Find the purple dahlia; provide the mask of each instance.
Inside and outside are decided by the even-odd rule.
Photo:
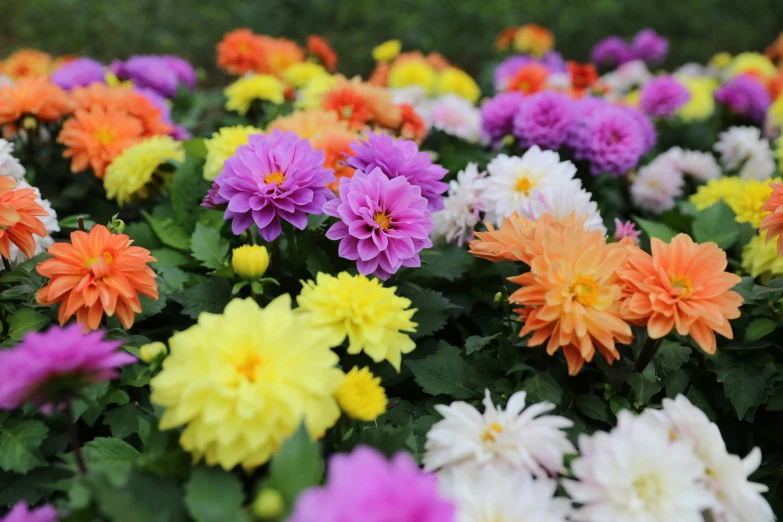
[[[765,88],[754,76],[743,74],[734,78],[715,91],[715,99],[720,103],[728,107],[733,113],[750,118],[756,123],[762,123],[771,102],[770,96]]]
[[[104,66],[99,62],[91,58],[83,57],[66,63],[57,69],[51,76],[51,81],[65,90],[71,90],[77,87],[87,86],[93,83],[103,83],[105,80],[105,73]]]
[[[580,146],[585,158],[591,162],[591,172],[595,175],[607,172],[613,175],[622,175],[637,165],[645,151],[644,132],[630,112],[625,108],[608,105],[605,109],[597,110],[587,122],[583,134],[584,141]]]
[[[622,38],[616,36],[612,36],[599,41],[593,48],[591,52],[591,60],[596,66],[606,68],[614,68],[627,62],[631,61],[636,58],[631,48]]]
[[[660,76],[650,81],[642,88],[640,96],[640,106],[646,114],[652,117],[657,117],[666,118],[670,117],[681,107],[687,103],[690,97],[690,93],[688,89],[675,78],[672,76]]]
[[[631,43],[631,48],[635,58],[650,63],[655,63],[663,61],[667,54],[669,45],[668,40],[651,29],[644,29],[636,34]]]
[[[571,98],[562,93],[554,91],[544,91],[525,97],[522,101],[513,121],[513,133],[519,140],[521,146],[527,148],[537,145],[542,149],[556,150],[560,148],[566,140],[569,130],[574,124],[573,102]]]
[[[499,142],[513,131],[513,121],[524,96],[521,92],[508,92],[498,94],[494,97],[484,102],[481,107],[480,111],[482,122],[482,131],[495,145]]]

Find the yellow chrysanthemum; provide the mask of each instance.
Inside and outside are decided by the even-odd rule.
[[[352,276],[344,271],[336,277],[321,273],[317,275],[316,282],[311,281],[303,282],[303,288],[297,299],[299,310],[313,327],[326,332],[331,346],[339,346],[347,337],[349,341],[348,354],[357,354],[363,351],[376,363],[387,359],[399,372],[401,361],[401,355],[409,353],[415,349],[415,344],[405,332],[415,332],[418,323],[410,321],[417,309],[410,309],[411,301],[395,294],[396,287],[386,288],[376,279],[370,279],[363,275]]]
[[[321,436],[341,415],[334,396],[345,376],[336,366],[338,358],[317,330],[306,325],[303,318],[291,310],[291,298],[286,294],[275,299],[263,309],[252,299],[235,299],[226,306],[223,314],[201,313],[196,325],[174,335],[169,342],[171,353],[164,361],[162,371],[151,381],[153,402],[166,408],[159,426],[164,430],[185,426],[179,443],[198,460],[204,457],[208,465],[219,465],[228,471],[238,464],[249,470],[265,463],[298,428],[303,422],[313,439]]]
[[[438,76],[436,86],[436,92],[439,94],[445,94],[452,93],[458,95],[472,103],[476,103],[480,96],[480,90],[478,85],[467,73],[460,69],[452,67],[448,67],[441,72]]]
[[[365,421],[373,421],[386,412],[387,404],[387,398],[385,390],[381,385],[381,377],[375,377],[367,367],[360,369],[356,367],[347,373],[345,379],[335,395],[339,405],[346,414],[355,419]]]
[[[733,196],[740,191],[743,184],[741,179],[737,177],[722,177],[709,180],[706,184],[699,186],[695,194],[690,197],[690,202],[700,211],[705,209],[720,201],[726,202]]]
[[[300,88],[307,84],[315,78],[321,76],[329,76],[329,73],[321,65],[307,61],[294,64],[287,68],[283,73],[283,79],[289,84],[297,88]]]
[[[783,131],[783,95],[781,95],[772,103],[768,109],[766,117],[766,125],[774,129],[778,129]]]
[[[376,46],[372,51],[372,56],[375,61],[380,62],[389,62],[395,59],[400,53],[402,46],[400,40],[393,39]]]
[[[226,110],[233,110],[245,116],[253,101],[259,100],[271,102],[275,104],[282,104],[284,101],[285,85],[278,79],[274,76],[261,74],[242,77],[225,89],[224,93],[227,99],[225,106]]]
[[[760,210],[761,206],[768,200],[772,192],[772,188],[768,184],[773,180],[760,181],[751,179],[743,182],[736,193],[727,199],[727,203],[735,213],[735,218],[738,223],[748,222],[755,228],[761,227],[762,218],[770,212]]]
[[[727,52],[721,52],[716,54],[710,59],[709,64],[711,66],[718,69],[723,69],[731,63],[732,59],[732,55]]]
[[[336,84],[338,80],[336,76],[328,75],[330,76],[319,76],[314,78],[303,87],[298,93],[298,97],[294,104],[295,107],[300,109],[313,108],[321,108],[323,104],[323,99],[326,93]]]
[[[432,93],[437,77],[435,69],[422,59],[408,59],[403,61],[398,61],[390,68],[387,85],[391,88],[401,88],[416,85],[424,89],[428,94]]]
[[[206,161],[204,166],[203,177],[209,181],[213,181],[222,171],[225,161],[232,156],[241,145],[247,144],[249,135],[264,133],[260,129],[250,126],[234,126],[232,127],[223,127],[217,132],[213,133],[211,138],[204,141],[207,151]]]
[[[742,268],[754,278],[761,276],[768,278],[779,275],[783,275],[783,257],[778,255],[775,241],[769,242],[766,241],[766,233],[761,233],[756,236],[743,248],[742,259]]]
[[[702,121],[710,117],[714,113],[715,107],[714,92],[718,85],[714,79],[707,77],[679,77],[678,80],[690,91],[690,97],[687,103],[678,110],[676,114],[680,116],[685,122],[698,121]]]
[[[745,52],[735,56],[727,66],[727,71],[730,77],[733,77],[745,73],[754,73],[759,74],[763,77],[768,78],[777,74],[777,70],[774,64],[766,57],[761,53]]]
[[[116,199],[119,205],[124,205],[134,199],[145,199],[157,189],[165,187],[170,179],[170,173],[160,170],[161,165],[171,162],[182,162],[185,158],[185,153],[181,143],[168,136],[155,136],[146,139],[124,150],[106,169],[104,181],[104,186],[108,199]]]

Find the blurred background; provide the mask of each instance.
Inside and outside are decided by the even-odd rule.
[[[641,28],[651,27],[671,40],[667,67],[690,61],[706,61],[717,51],[763,50],[783,29],[783,0],[593,0],[576,2],[564,0],[273,0],[248,1],[232,0],[0,0],[0,58],[21,47],[35,47],[53,54],[79,54],[105,61],[141,53],[170,53],[182,56],[205,70],[213,84],[216,80],[215,45],[225,32],[244,26],[255,32],[291,38],[302,44],[309,33],[327,37],[340,55],[339,69],[346,74],[368,73],[372,66],[371,47],[391,38],[401,38],[405,50],[437,51],[475,75],[478,67],[492,59],[495,36],[505,27],[527,23],[543,24],[555,33],[557,49],[570,59],[587,60],[591,46],[607,35],[631,36]]]

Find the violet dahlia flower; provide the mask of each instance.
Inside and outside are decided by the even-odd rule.
[[[542,149],[556,150],[560,148],[566,140],[569,130],[575,123],[571,98],[562,93],[554,91],[544,91],[526,97],[522,100],[513,122],[514,127],[513,132],[519,140],[521,146],[527,148],[537,145]]]
[[[99,62],[91,58],[86,57],[82,57],[66,63],[57,69],[51,76],[51,81],[65,90],[71,90],[77,87],[87,86],[93,83],[103,83],[105,79],[105,73],[104,66]]]
[[[176,72],[162,56],[150,55],[133,56],[124,62],[116,61],[111,64],[111,70],[120,80],[131,80],[136,87],[148,88],[167,98],[175,97],[180,80]]]
[[[186,60],[177,56],[171,55],[164,55],[160,57],[166,65],[174,72],[180,84],[184,84],[189,90],[195,89],[197,80],[196,72],[192,64]]]
[[[521,92],[514,91],[514,92],[501,93],[483,103],[480,110],[482,122],[482,132],[486,136],[495,144],[499,142],[513,131],[513,121],[524,96]]]
[[[606,108],[596,111],[586,124],[583,134],[583,143],[579,146],[585,158],[591,162],[591,172],[595,175],[607,172],[613,175],[622,175],[638,164],[645,150],[644,132],[629,111],[621,107],[613,106],[607,106]]]
[[[666,118],[670,117],[681,107],[687,103],[690,97],[690,91],[682,84],[678,80],[671,76],[660,76],[650,81],[642,88],[640,96],[640,105],[644,112],[652,117],[657,117]]]
[[[734,113],[738,115],[748,117],[756,123],[762,123],[771,102],[770,96],[765,88],[757,79],[750,75],[742,74],[734,78],[715,91],[715,99],[721,104],[726,106]]]
[[[606,68],[613,68],[633,60],[635,57],[631,47],[621,38],[616,36],[612,36],[603,39],[596,44],[591,51],[591,60],[596,66]]]
[[[31,509],[23,502],[18,502],[4,518],[0,519],[1,522],[57,522],[57,514],[55,510],[52,506],[46,505],[35,509]]]
[[[636,59],[642,60],[648,63],[655,63],[663,61],[668,51],[669,44],[667,39],[651,29],[644,29],[636,34],[631,43],[631,49]]]
[[[614,240],[618,242],[626,238],[630,240],[634,245],[638,245],[640,241],[641,231],[637,229],[635,223],[629,220],[624,222],[617,218],[614,219],[615,227]]]

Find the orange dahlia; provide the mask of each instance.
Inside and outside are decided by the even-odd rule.
[[[292,65],[298,63],[303,62],[305,57],[303,49],[296,43],[285,38],[274,38],[266,36],[260,36],[262,44],[264,59],[264,69],[260,72],[281,77],[283,72]]]
[[[260,73],[265,69],[264,56],[264,44],[263,39],[248,29],[237,29],[224,35],[223,39],[217,45],[217,65],[230,73],[241,75],[251,71]]]
[[[284,131],[291,131],[297,134],[301,139],[310,139],[319,135],[327,130],[336,129],[348,130],[348,124],[344,121],[339,119],[338,115],[334,112],[313,108],[309,108],[302,110],[296,111],[288,115],[279,117],[272,121],[267,128],[267,132],[277,129]]]
[[[34,254],[36,246],[33,234],[44,237],[48,234],[45,226],[38,217],[47,216],[48,212],[36,201],[37,196],[33,188],[17,188],[16,182],[10,178],[0,176],[0,254],[6,259],[10,258],[10,242],[15,245],[30,259]]]
[[[759,231],[762,232],[767,232],[766,241],[768,242],[777,237],[777,248],[779,256],[783,256],[783,182],[778,183],[770,183],[769,185],[772,189],[772,193],[766,202],[761,206],[760,211],[771,212],[763,218]]]
[[[323,109],[335,112],[341,120],[345,121],[351,129],[362,129],[373,117],[373,112],[363,91],[358,85],[347,82],[343,82],[336,87],[330,90],[325,96],[323,102]]]
[[[140,121],[123,111],[115,109],[105,110],[97,105],[92,111],[77,110],[73,117],[66,121],[58,137],[57,141],[66,147],[62,157],[71,158],[71,171],[75,173],[91,168],[99,179],[103,178],[106,167],[124,150],[142,139],[144,129]]]
[[[593,86],[598,80],[598,74],[594,64],[580,64],[576,62],[568,61],[567,65],[571,81],[572,88],[579,93],[583,92]]]
[[[37,293],[37,301],[44,306],[60,303],[58,318],[62,326],[75,314],[85,330],[94,330],[98,328],[104,313],[110,316],[116,315],[126,329],[132,327],[136,314],[142,312],[138,293],[153,299],[158,299],[158,290],[155,280],[156,275],[146,263],[157,261],[146,248],[131,245],[133,241],[125,234],[112,234],[104,225],[95,225],[89,232],[77,231],[71,233],[71,243],[56,243],[49,247],[48,253],[54,257],[39,264],[36,269],[40,275],[51,278],[48,284]]]
[[[541,91],[545,86],[548,75],[548,71],[545,66],[537,63],[530,64],[521,66],[508,82],[507,90],[512,91],[520,91],[528,94],[532,94]]]
[[[309,35],[307,41],[307,49],[309,53],[317,57],[325,68],[330,72],[335,72],[338,59],[337,54],[325,39],[316,35]]]
[[[326,186],[335,192],[337,192],[339,185],[339,180],[344,177],[351,178],[356,170],[348,165],[346,161],[347,156],[352,156],[354,153],[350,146],[353,141],[358,138],[355,134],[347,130],[342,130],[336,129],[327,130],[311,140],[313,148],[324,152],[324,167],[333,170],[336,180]]]
[[[39,76],[48,76],[52,69],[52,57],[48,54],[44,52],[32,49],[22,49],[12,54],[4,61],[0,65],[0,73],[4,74],[15,80],[23,78]]]
[[[375,67],[368,80],[371,85],[378,86],[383,86],[387,85],[388,81],[389,72],[391,67],[389,63],[384,61],[377,61]]]
[[[521,216],[516,212],[509,216],[503,218],[499,229],[495,229],[491,223],[485,223],[488,231],[475,233],[476,239],[469,241],[470,253],[478,257],[495,262],[502,261],[520,261],[529,265],[532,258],[528,254],[524,242],[532,237],[536,223],[529,219]],[[551,214],[544,214],[541,218],[542,220]]]
[[[60,87],[52,83],[45,77],[28,77],[20,79],[16,84],[0,87],[0,126],[17,122],[24,116],[34,116],[38,121],[50,122],[55,121],[71,110],[71,104],[67,95]]]
[[[675,328],[680,335],[690,335],[705,352],[712,354],[716,351],[715,331],[730,339],[734,337],[729,320],[740,317],[739,307],[743,304],[743,297],[730,289],[742,281],[739,276],[726,272],[727,260],[725,252],[713,243],[696,244],[687,234],[677,234],[669,245],[656,238],[651,239],[652,255],[637,248],[632,249],[627,261],[618,273],[626,286],[626,297],[622,305],[622,317],[631,323],[640,325],[647,324],[649,338],[657,339],[665,336]]]
[[[358,85],[361,91],[365,95],[366,102],[370,109],[374,122],[383,127],[389,129],[398,129],[402,123],[402,113],[400,108],[395,104],[392,96],[388,89],[365,83],[358,82],[358,78],[354,83]]]
[[[398,104],[401,116],[399,132],[401,137],[414,141],[419,145],[426,138],[428,131],[426,122],[422,119],[411,105],[407,104]]]
[[[173,131],[173,127],[163,119],[162,111],[141,94],[126,86],[110,86],[103,84],[94,83],[86,87],[79,87],[70,92],[75,108],[89,111],[96,107],[100,107],[107,111],[118,110],[123,111],[139,120],[143,128],[143,137],[167,135]]]

